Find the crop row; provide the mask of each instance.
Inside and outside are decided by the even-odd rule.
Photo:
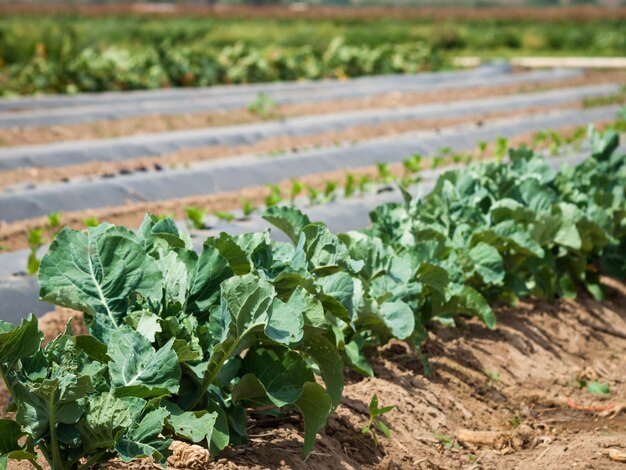
[[[443,173],[430,194],[422,198],[405,193],[405,202],[382,205],[373,211],[370,228],[336,235],[293,207],[277,206],[267,208],[263,217],[284,232],[293,243],[271,241],[267,232],[207,238],[199,255],[193,249],[189,236],[179,231],[171,219],[148,215],[137,231],[106,224],[80,231],[63,228],[40,263],[39,276],[42,300],[84,312],[91,336],[72,336],[68,331],[43,347],[34,315],[16,326],[0,322],[0,369],[10,392],[15,419],[0,420],[2,458],[29,459],[37,468],[35,448],[39,449],[54,469],[87,468],[117,455],[127,461],[149,455],[164,463],[172,438],[205,443],[214,454],[228,445],[246,442],[247,414],[277,416],[299,410],[304,422],[304,456],[311,452],[317,433],[342,397],[344,365],[368,376],[373,373],[364,351],[398,337],[419,349],[430,322],[453,324],[457,316],[477,316],[491,329],[496,323],[489,301],[515,302],[518,297],[532,295],[540,297],[574,296],[581,287],[600,299],[603,295],[598,273],[626,277],[626,158],[616,152],[619,134],[590,132],[591,157],[579,165],[554,171],[542,157],[525,148],[509,151],[510,164],[488,163]]]
[[[28,62],[8,66],[0,70],[0,94],[65,93],[88,91],[147,89],[182,86],[206,86],[221,84],[295,80],[299,79],[338,78],[377,74],[406,73],[435,69],[440,66],[438,54],[423,42],[403,44],[381,44],[374,46],[350,46],[337,37],[324,51],[318,52],[309,46],[293,47],[258,47],[237,43],[218,49],[211,48],[173,47],[166,44],[137,50],[118,47],[103,48],[87,47],[74,54],[63,54],[59,57],[48,58],[44,44],[39,44],[35,56]]]

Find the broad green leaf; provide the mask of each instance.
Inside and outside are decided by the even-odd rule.
[[[209,447],[211,454],[216,455],[228,445],[230,441],[229,428],[227,415],[219,405],[210,400],[207,407],[208,412],[216,414],[216,419],[209,440]]]
[[[341,399],[344,382],[343,381],[343,362],[338,350],[332,342],[316,330],[311,329],[307,329],[303,342],[298,347],[298,349],[308,354],[318,366],[323,379],[326,386],[327,392],[331,398],[334,407],[338,406]]]
[[[395,301],[391,302],[385,302],[379,306],[378,314],[385,324],[393,336],[399,339],[405,339],[412,335],[415,328],[415,317],[410,307],[405,303],[401,301]]]
[[[198,411],[189,411],[185,412],[173,403],[165,401],[163,404],[170,414],[166,421],[166,426],[173,431],[177,437],[195,442],[199,442],[212,435],[214,426],[218,416],[218,412]]]
[[[243,362],[243,369],[246,373],[233,390],[232,397],[236,402],[243,401],[255,402],[259,400],[264,400],[266,396],[273,404],[279,407],[295,403],[302,393],[305,382],[314,382],[314,377],[303,359],[296,353],[283,348],[256,348],[247,352]]]
[[[144,417],[138,423],[134,423],[125,433],[119,434],[116,443],[115,448],[123,462],[129,462],[137,458],[150,457],[154,458],[158,463],[165,463],[166,459],[169,454],[169,447],[172,441],[169,439],[165,439],[160,436],[166,419],[169,415],[169,411],[164,408],[157,408],[146,413]]]
[[[34,314],[30,314],[28,318],[22,321],[17,327],[0,320],[0,363],[6,364],[10,367],[19,360],[33,355],[39,350],[43,336],[38,327],[38,321]]]
[[[201,318],[207,318],[209,309],[218,302],[220,294],[220,286],[221,282],[233,276],[234,274],[227,260],[221,256],[219,250],[209,244],[204,244],[202,252],[196,264],[196,268],[190,281],[190,288],[186,305],[186,310]]]
[[[485,243],[481,242],[469,250],[469,255],[473,262],[475,271],[479,274],[486,285],[494,284],[495,285],[501,285],[504,279],[505,270],[502,257],[496,248]]]
[[[303,392],[297,401],[296,405],[302,414],[304,419],[304,443],[302,453],[304,457],[308,456],[312,450],[315,442],[317,432],[325,426],[326,421],[332,410],[332,400],[323,387],[316,383],[312,382],[308,382],[304,386]]]
[[[303,228],[311,223],[309,218],[298,209],[294,207],[282,206],[274,206],[268,208],[263,212],[262,217],[269,222],[284,232],[294,244],[297,244]]]
[[[82,232],[65,228],[59,233],[42,259],[39,271],[40,295],[42,300],[100,317],[100,324],[114,330],[120,326],[127,309],[129,296],[134,292],[154,301],[160,301],[162,294],[162,276],[156,261],[145,253],[143,246],[132,240],[136,237],[132,232],[111,226],[103,226]],[[106,334],[101,332],[99,339]]]
[[[476,316],[482,320],[489,329],[494,329],[496,320],[493,311],[483,296],[476,290],[468,286],[464,286],[458,295],[456,295],[445,308],[446,313],[459,314],[466,314]]]
[[[89,335],[81,335],[75,337],[76,346],[83,351],[92,359],[101,363],[107,363],[109,359],[107,355],[107,348],[105,344],[104,344],[94,337]]]
[[[271,311],[265,331],[266,335],[279,343],[287,345],[297,343],[302,339],[303,333],[304,320],[303,313],[306,307],[303,297],[292,296],[286,303],[277,298],[274,298]]]
[[[146,338],[138,332],[121,328],[113,334],[109,347],[108,354],[111,359],[109,364],[112,383],[116,396],[128,396],[147,397],[167,395],[177,393],[180,385],[181,372],[177,356],[172,348],[173,339],[157,351]]]
[[[211,246],[217,249],[219,253],[228,263],[235,275],[243,275],[250,272],[251,268],[249,259],[244,250],[239,246],[234,238],[224,232],[221,232],[219,238],[211,237],[205,241],[205,246]]]
[[[132,425],[138,420],[146,405],[144,400],[134,397],[127,397],[117,398],[111,392],[89,398],[83,419],[78,422],[77,427],[80,433],[82,441],[87,447],[100,448],[113,448],[117,435]]]
[[[14,451],[21,450],[24,448],[17,442],[27,434],[16,421],[9,419],[0,419],[0,455],[6,455]]]

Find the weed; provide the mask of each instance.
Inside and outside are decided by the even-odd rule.
[[[390,438],[390,431],[386,424],[377,418],[391,411],[396,407],[393,405],[383,407],[379,407],[378,397],[375,393],[371,398],[368,409],[369,413],[369,420],[367,424],[360,429],[363,434],[369,434],[377,447],[379,444],[376,428],[386,437]]]

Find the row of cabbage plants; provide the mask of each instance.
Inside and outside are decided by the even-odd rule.
[[[111,47],[102,50],[91,46],[76,53],[48,59],[43,43],[30,62],[0,67],[0,94],[67,93],[176,87],[210,86],[217,84],[225,84],[329,78],[343,78],[374,74],[407,73],[436,69],[441,65],[439,54],[431,47],[421,42],[402,44],[382,44],[375,46],[357,46],[345,44],[340,38],[335,38],[325,51],[320,52],[309,46],[288,48],[278,47],[260,47],[238,43],[218,49],[172,47],[166,43],[137,50]]]
[[[0,420],[0,459],[27,459],[38,469],[37,448],[53,469],[87,468],[117,456],[126,461],[148,456],[164,464],[173,439],[205,444],[214,455],[227,446],[246,443],[249,414],[274,416],[297,412],[303,416],[304,457],[312,451],[317,433],[341,401],[345,366],[367,375],[374,374],[365,351],[397,337],[419,350],[433,321],[452,325],[459,316],[476,316],[492,329],[496,319],[489,303],[532,295],[545,298],[575,295],[582,288],[601,299],[600,273],[626,278],[626,157],[618,153],[618,133],[591,133],[589,158],[577,166],[554,170],[544,158],[525,148],[509,151],[510,163],[484,163],[442,173],[431,193],[419,198],[404,192],[405,202],[380,206],[371,213],[371,227],[337,235],[293,207],[277,206],[266,209],[264,218],[288,235],[291,243],[273,241],[267,231],[234,236],[224,233],[206,240],[200,253],[193,250],[191,240],[171,219],[147,215],[138,231],[105,223],[80,231],[64,228],[58,234],[38,268],[42,300],[83,312],[91,335],[73,336],[70,329],[43,347],[37,320],[32,314],[17,327],[0,321],[0,370],[11,395],[12,418]]]

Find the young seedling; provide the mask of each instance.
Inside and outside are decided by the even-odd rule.
[[[264,120],[272,118],[275,114],[276,102],[264,93],[263,92],[259,92],[256,97],[253,101],[249,103],[247,108],[249,112]]]
[[[393,182],[394,178],[390,170],[389,164],[380,162],[376,164],[378,175],[378,181],[383,184],[388,184]]]
[[[291,180],[292,184],[290,192],[290,201],[291,205],[294,205],[295,203],[296,198],[304,191],[305,187],[304,183],[298,180]]]
[[[560,152],[562,145],[562,139],[560,135],[556,132],[552,130],[548,132],[551,140],[551,146],[550,144],[551,153],[554,157],[556,155]]]
[[[543,144],[544,144],[548,137],[548,135],[546,131],[542,130],[540,130],[533,135],[533,143],[535,147],[537,147]]]
[[[265,198],[265,203],[266,207],[272,207],[278,204],[282,201],[282,197],[280,187],[274,184],[268,184],[267,186],[270,192]]]
[[[406,174],[412,174],[419,173],[421,169],[422,156],[418,154],[414,154],[414,155],[407,159],[403,161],[403,166]]]
[[[452,149],[449,147],[440,147],[438,155],[441,157],[446,157],[451,155],[452,153]]]
[[[255,212],[256,212],[257,208],[253,206],[252,202],[248,199],[243,199],[241,200],[242,208],[242,213],[243,219],[247,219]]]
[[[378,418],[396,408],[392,405],[383,407],[379,407],[378,397],[375,393],[371,398],[368,409],[369,413],[369,420],[367,424],[360,429],[363,434],[369,434],[377,447],[379,443],[376,427],[385,437],[390,438],[390,431],[386,424]]]
[[[463,164],[467,166],[468,165],[470,165],[473,160],[474,157],[472,153],[470,152],[469,152],[465,154],[463,158]]]
[[[320,191],[315,188],[315,187],[311,186],[307,186],[306,190],[307,189],[309,201],[309,205],[314,205],[318,203],[319,201],[320,195]]]
[[[501,136],[497,136],[495,143],[495,149],[494,153],[495,155],[496,161],[501,162],[504,158],[508,149],[508,138]]]
[[[49,214],[48,215],[47,217],[48,221],[46,227],[48,231],[54,233],[52,234],[56,234],[61,227],[61,212],[54,212]]]
[[[433,432],[433,437],[442,444],[445,448],[450,449],[458,449],[463,448],[453,437],[435,432]]]
[[[325,202],[331,202],[335,200],[336,199],[336,195],[337,183],[334,181],[327,181],[325,184],[323,193]]]
[[[479,141],[478,145],[479,153],[481,157],[484,157],[488,146],[488,142],[484,141]]]
[[[220,220],[221,220],[229,222],[234,220],[235,219],[235,215],[229,212],[217,211],[213,214]]]
[[[363,174],[359,180],[358,185],[359,191],[361,194],[365,194],[369,189],[371,185],[372,181],[371,177],[367,174]]]
[[[356,178],[354,174],[350,173],[346,173],[345,177],[344,196],[345,198],[349,198],[353,196],[356,191]]]
[[[87,217],[83,219],[82,220],[83,225],[87,228],[91,228],[95,227],[99,225],[99,220],[95,217]]]
[[[443,163],[443,157],[439,156],[436,156],[431,159],[431,169],[435,170],[436,169],[440,167]]]
[[[189,206],[184,209],[185,216],[185,220],[189,229],[194,228],[192,229],[203,230],[206,226],[204,220],[208,212],[204,209],[199,207],[193,206]]]
[[[462,162],[464,157],[463,154],[461,154],[457,153],[452,156],[452,159],[453,163],[458,164]]]
[[[42,229],[31,229],[28,233],[27,239],[28,239],[29,250],[29,254],[27,262],[27,272],[32,275],[36,274],[39,268],[40,260],[37,253],[39,249],[44,243]]]

